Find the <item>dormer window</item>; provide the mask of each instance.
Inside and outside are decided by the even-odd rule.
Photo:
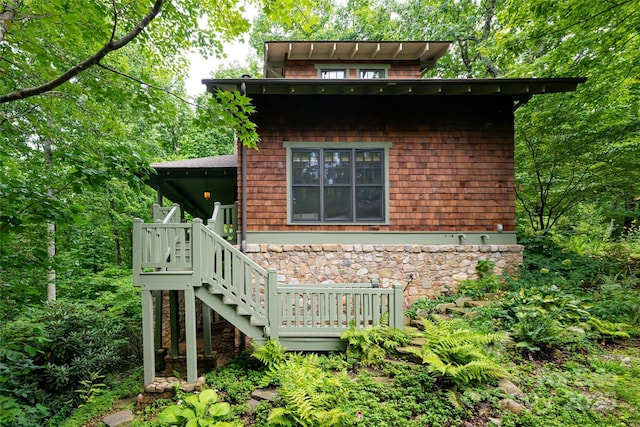
[[[390,64],[377,63],[373,64],[361,64],[351,63],[347,64],[343,63],[319,63],[321,64],[314,64],[318,74],[318,78],[325,79],[383,79],[388,78],[388,75]]]
[[[321,69],[320,72],[320,77],[323,79],[342,79],[346,78],[346,69]]]
[[[373,69],[362,69],[362,67],[359,71],[359,78],[364,79],[381,79],[386,78],[386,70],[384,69],[379,68]]]

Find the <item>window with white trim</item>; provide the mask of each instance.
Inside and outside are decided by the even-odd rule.
[[[291,147],[289,155],[290,217],[291,222],[349,223],[380,223],[386,220],[387,181],[386,176],[387,172],[385,148],[317,148],[305,147]]]
[[[346,78],[346,69],[323,69],[320,71],[320,75],[322,79],[342,79]]]

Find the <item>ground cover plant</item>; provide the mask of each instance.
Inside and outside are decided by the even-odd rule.
[[[401,331],[383,325],[364,330],[348,329],[342,337],[348,342],[348,351],[328,354],[290,354],[274,340],[250,350],[226,365],[205,374],[210,390],[201,395],[179,393],[174,401],[159,401],[139,415],[132,426],[202,425],[271,426],[483,426],[496,425],[513,427],[564,426],[640,426],[640,292],[638,267],[624,258],[567,250],[548,236],[537,238],[527,248],[524,267],[514,275],[496,276],[491,260],[481,262],[479,279],[466,281],[457,293],[417,302],[406,312],[413,324]],[[255,390],[269,391],[276,397],[249,405]],[[95,402],[108,392],[97,384],[94,397]],[[123,299],[112,297],[112,306],[127,309]],[[165,418],[166,414],[187,414],[179,420]],[[466,306],[469,298],[483,303]],[[197,404],[208,411],[195,411]]]

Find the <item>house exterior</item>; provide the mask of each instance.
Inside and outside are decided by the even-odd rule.
[[[420,79],[450,47],[447,42],[271,42],[265,44],[265,77],[260,79],[203,80],[209,91],[244,89],[258,112],[252,116],[261,138],[258,150],[241,150],[238,156],[238,200],[247,200],[241,220],[247,254],[263,265],[276,268],[283,283],[362,282],[376,276],[384,288],[398,282],[406,287],[406,304],[417,297],[430,296],[474,276],[476,259],[491,258],[499,271],[515,267],[521,262],[522,247],[516,243],[515,222],[513,111],[534,94],[575,90],[579,79]],[[242,188],[243,157],[246,164],[246,188]]]
[[[261,139],[256,150],[239,147],[237,155],[153,164],[157,172],[151,182],[160,192],[196,216],[210,218],[208,226],[233,243],[246,257],[269,273],[282,289],[309,284],[326,288],[343,288],[351,284],[375,283],[379,290],[393,290],[405,308],[416,298],[452,291],[461,280],[474,278],[476,261],[491,258],[498,272],[516,268],[522,261],[522,246],[517,244],[515,227],[514,158],[514,111],[533,95],[574,91],[582,79],[443,79],[421,78],[449,48],[449,42],[355,42],[351,41],[289,42],[265,42],[265,70],[262,78],[203,79],[209,92],[238,90],[250,98],[257,111],[252,117]],[[213,213],[215,200],[230,207],[228,219],[218,220],[219,204]],[[139,277],[137,284],[145,289],[179,289],[178,285],[154,287]],[[295,299],[279,300],[281,305],[295,304]],[[263,281],[262,295],[270,293]]]

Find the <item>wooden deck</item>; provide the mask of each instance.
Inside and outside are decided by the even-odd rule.
[[[155,223],[145,223],[137,218],[133,225],[133,269],[134,285],[142,288],[143,335],[145,383],[152,383],[155,376],[155,351],[161,339],[162,307],[153,300],[161,301],[162,292],[168,291],[171,296],[183,291],[185,301],[184,318],[188,382],[195,381],[197,374],[196,319],[196,298],[203,302],[203,314],[204,353],[211,353],[211,320],[213,311],[258,343],[274,338],[291,351],[331,351],[345,347],[339,335],[351,326],[361,328],[376,325],[386,318],[391,326],[403,327],[402,286],[383,289],[375,284],[319,284],[287,285],[277,283],[277,271],[273,269],[265,270],[236,248],[233,224],[237,224],[237,209],[235,205],[223,206],[216,204],[213,217],[206,226],[201,219],[195,219],[190,223],[180,222],[181,214],[178,205],[169,208],[153,207]],[[171,303],[171,323],[173,330],[178,314],[177,304]],[[177,331],[172,331],[172,351],[177,352]]]

